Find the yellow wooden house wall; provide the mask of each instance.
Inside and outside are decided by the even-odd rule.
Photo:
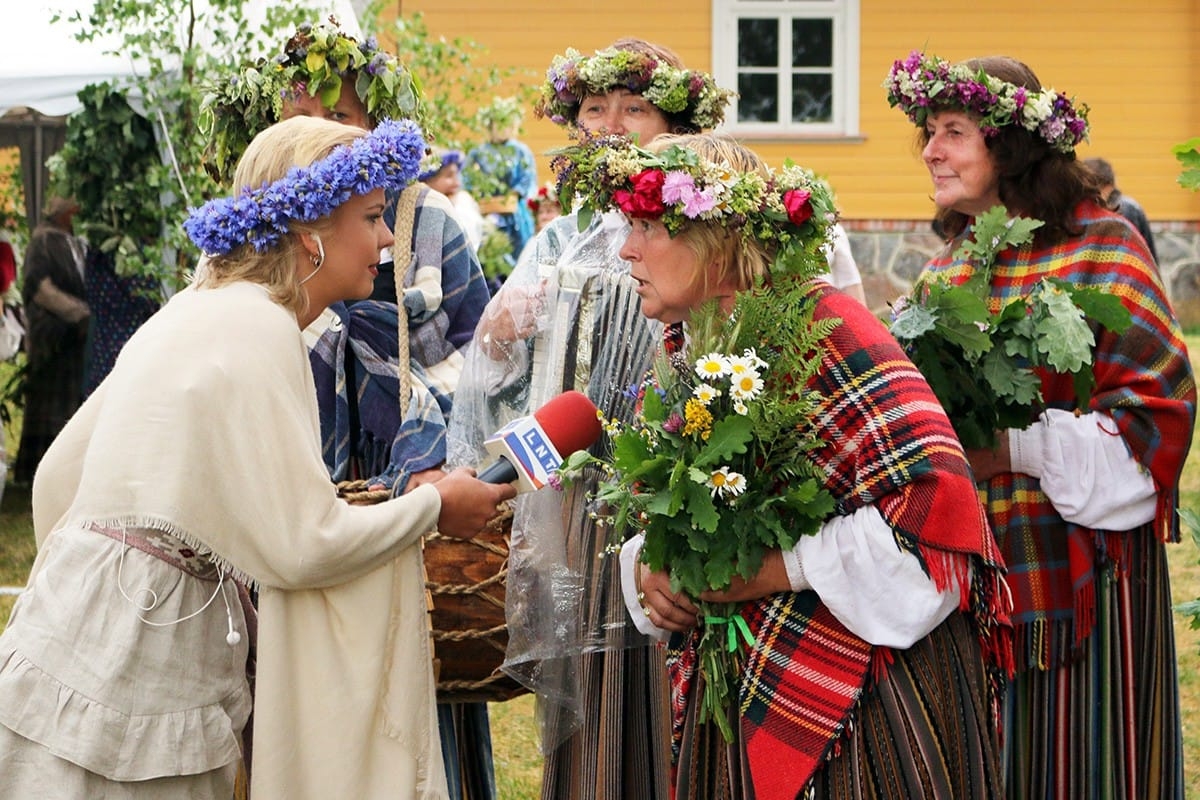
[[[826,175],[837,189],[844,216],[849,220],[928,219],[932,213],[927,175],[915,149],[915,131],[900,112],[888,107],[881,85],[892,62],[916,47],[952,60],[978,55],[1004,53],[1023,59],[1044,82],[1091,105],[1092,136],[1079,150],[1080,157],[1103,156],[1113,164],[1121,190],[1141,201],[1152,221],[1200,221],[1200,194],[1183,191],[1175,181],[1180,169],[1170,147],[1200,133],[1200,8],[1195,0],[1144,0],[1134,4],[1112,0],[1013,0],[949,4],[941,0],[862,0],[860,8],[860,140],[854,141],[771,140],[748,142],[775,165],[787,156]],[[382,15],[422,13],[431,33],[449,38],[463,36],[482,44],[493,63],[535,72],[539,80],[554,55],[569,47],[589,52],[623,36],[637,36],[672,47],[691,68],[711,68],[711,2],[705,0],[399,0]],[[566,141],[557,126],[528,115],[521,136],[539,155]],[[544,156],[539,163],[541,179],[551,178]]]

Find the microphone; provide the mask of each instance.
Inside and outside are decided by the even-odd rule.
[[[534,491],[544,486],[550,474],[561,466],[566,457],[593,444],[599,437],[602,429],[596,406],[581,392],[571,390],[552,398],[530,416],[521,417],[504,426],[485,441],[485,449],[498,458],[476,475],[481,480],[491,484],[516,483],[517,492]]]

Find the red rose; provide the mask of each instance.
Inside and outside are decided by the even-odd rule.
[[[789,221],[796,225],[801,225],[812,217],[814,211],[810,202],[811,193],[806,190],[793,189],[784,193],[782,199],[787,212]]]
[[[662,188],[665,176],[661,170],[648,169],[634,175],[630,179],[632,190],[616,190],[613,195],[613,201],[627,216],[635,218],[656,219],[662,216],[665,208],[662,198]]]

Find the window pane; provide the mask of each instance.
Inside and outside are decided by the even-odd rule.
[[[763,19],[743,18],[738,20],[738,67],[778,67],[779,33],[779,19]]]
[[[743,74],[738,76],[738,122],[779,122],[778,95],[778,76],[774,74]]]
[[[828,74],[792,74],[792,122],[803,123],[830,122],[832,118],[832,76]]]
[[[822,19],[797,18],[792,20],[792,67],[831,67],[833,62],[833,29],[832,20],[828,18]]]

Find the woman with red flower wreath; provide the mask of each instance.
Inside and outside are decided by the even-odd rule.
[[[559,202],[554,182],[547,182],[540,187],[534,195],[526,200],[526,205],[534,215],[535,221],[535,233],[540,233],[545,227],[562,214],[562,208]]]
[[[804,522],[781,516],[772,524],[760,506],[739,507],[746,498],[778,495],[778,475],[768,470],[717,469],[707,480],[721,522],[705,541],[694,517],[682,536],[669,533],[679,517],[708,504],[708,489],[683,491],[682,507],[640,501],[652,469],[644,463],[624,480],[645,531],[627,541],[621,551],[625,603],[638,629],[667,641],[672,694],[673,792],[678,800],[791,800],[795,798],[1002,798],[998,715],[1011,654],[1002,566],[961,446],[930,388],[885,327],[863,305],[818,278],[826,267],[823,248],[835,216],[831,192],[823,182],[793,164],[773,173],[756,155],[727,137],[700,135],[659,137],[641,150],[616,141],[570,150],[557,165],[571,195],[587,210],[621,209],[633,224],[620,254],[630,262],[644,314],[666,324],[667,370],[714,375],[723,359],[706,352],[714,302],[718,317],[736,316],[759,347],[741,361],[807,365],[808,374],[791,367],[776,382],[775,402],[801,379],[817,406],[794,433],[833,509],[810,518],[815,531],[786,548],[739,539],[737,560],[762,557],[761,568],[727,582],[712,577],[733,566],[713,557],[738,515],[789,532]],[[728,627],[730,646],[741,649],[727,717],[713,716],[704,628]],[[729,429],[710,424],[694,407],[713,400],[712,386],[697,384],[687,402],[683,431],[669,418],[672,435],[729,438]],[[691,596],[679,589],[692,579],[662,556],[687,558],[699,551],[709,586],[729,586]],[[700,603],[733,603],[738,613],[724,619],[701,614]],[[691,462],[673,469],[698,483],[708,475]],[[771,301],[757,301],[746,291],[762,280]],[[739,635],[731,621],[736,615],[746,623]],[[673,534],[687,545],[664,544]],[[800,362],[778,354],[798,351]],[[662,514],[662,528],[646,520]]]

